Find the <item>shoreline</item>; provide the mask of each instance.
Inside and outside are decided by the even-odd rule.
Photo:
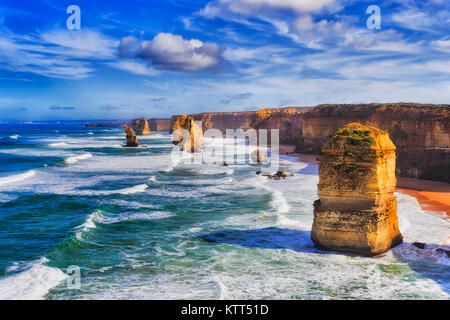
[[[416,198],[422,210],[426,211],[430,211],[438,214],[446,220],[450,218],[450,185],[444,182],[416,179],[417,178],[401,177],[397,177],[397,185],[395,191],[403,193],[412,196]],[[309,165],[318,165],[317,155],[312,155],[297,153],[295,153],[296,145],[279,145],[279,155],[287,155],[298,158],[296,159]]]

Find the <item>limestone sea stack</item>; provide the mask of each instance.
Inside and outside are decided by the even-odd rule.
[[[172,141],[174,145],[180,145],[182,150],[193,153],[199,152],[203,152],[203,132],[200,126],[196,124],[193,117],[184,115],[177,118],[174,123],[172,128],[173,132],[172,137]],[[184,133],[188,132],[189,137],[183,136],[183,129],[186,130]]]
[[[402,242],[402,236],[398,228],[397,205],[394,189],[396,185],[395,168],[396,159],[395,152],[396,148],[386,132],[376,128],[367,126],[357,123],[351,123],[336,131],[324,144],[319,159],[319,178],[318,191],[319,199],[314,204],[314,219],[311,236],[314,243],[320,248],[338,251],[355,253],[370,256],[379,254]]]
[[[142,117],[139,119],[132,120],[131,125],[132,128],[136,134],[137,135],[150,135],[151,133],[148,121],[144,118],[146,117]]]
[[[138,140],[131,127],[127,126],[125,126],[125,130],[127,142],[126,147],[138,147]]]

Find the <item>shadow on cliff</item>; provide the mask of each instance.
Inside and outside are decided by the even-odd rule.
[[[245,247],[250,247],[270,249],[286,249],[298,252],[306,252],[327,253],[314,247],[314,245],[310,237],[312,232],[308,231],[287,229],[272,227],[267,227],[269,228],[246,230],[223,230],[219,232],[199,236],[202,240],[213,243],[223,243]]]

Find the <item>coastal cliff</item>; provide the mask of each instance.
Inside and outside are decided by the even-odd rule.
[[[188,152],[194,153],[203,151],[203,133],[201,128],[195,122],[193,117],[185,115],[177,117],[175,121],[172,128],[172,143],[175,145],[180,145],[182,150]]]
[[[399,103],[393,104],[343,105],[324,105],[318,106],[303,114],[302,136],[297,146],[297,151],[303,153],[318,154],[322,145],[337,128],[352,122],[359,122],[365,125],[377,127],[388,132],[393,142],[397,147],[397,166],[396,172],[399,176],[403,176],[450,182],[450,105],[429,105]]]
[[[171,123],[171,119],[167,118],[168,119],[160,118],[152,118],[148,120],[150,129],[152,131],[170,131],[171,127],[170,128]]]
[[[250,128],[250,122],[255,112],[251,111],[252,112],[227,112],[219,113],[221,112],[192,114],[192,116],[196,122],[201,122],[203,133],[207,130],[212,128],[220,130],[222,133],[226,133],[226,129],[242,129],[246,130]],[[173,125],[179,116],[173,116],[171,119],[171,126],[173,129]]]
[[[384,252],[402,241],[402,236],[398,228],[397,205],[394,189],[396,185],[395,168],[395,146],[390,139],[387,133],[379,129],[362,125],[358,123],[351,123],[337,131],[323,146],[319,160],[319,178],[318,191],[319,199],[314,204],[314,219],[311,236],[313,240],[318,247],[332,250],[357,253],[370,256]]]
[[[146,117],[142,117],[139,119],[132,120],[131,125],[131,127],[137,135],[150,135],[151,133],[148,121],[144,118]]]
[[[190,115],[197,121],[201,122],[203,131],[214,127],[225,133],[225,129],[268,129],[270,143],[270,129],[280,129],[280,144],[295,145],[297,153],[314,154],[319,154],[323,143],[339,128],[349,123],[356,122],[379,128],[387,132],[397,147],[397,155],[396,174],[400,176],[450,182],[450,105],[439,105],[404,103],[387,104],[321,105],[315,107],[289,108],[269,108],[248,112],[203,113]],[[173,116],[170,121],[171,129],[179,116]]]
[[[279,131],[280,144],[290,144],[297,145],[302,138],[302,127],[303,119],[302,114],[312,109],[307,107],[301,108],[296,108],[293,107],[289,108],[268,108],[259,110],[254,113],[250,122],[250,127],[257,130],[262,129],[268,129],[268,141],[271,141],[270,134],[270,129],[278,129]]]

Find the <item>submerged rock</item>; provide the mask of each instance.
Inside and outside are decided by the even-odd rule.
[[[194,120],[191,116],[184,115],[177,118],[173,126],[172,143],[175,145],[181,145],[181,150],[188,152],[194,153],[203,151],[203,132],[201,128],[196,124]]]
[[[448,257],[450,258],[450,250],[447,250],[442,248],[438,248],[437,247],[436,252],[443,254],[444,254]]]
[[[425,243],[417,242],[413,242],[415,243],[411,243],[416,247],[421,249],[425,249],[426,245]]]
[[[126,135],[127,143],[125,147],[138,147],[138,140],[131,127],[127,126],[125,126],[125,131]]]
[[[131,125],[131,127],[137,135],[150,135],[151,133],[148,121],[144,118],[146,117],[142,117],[139,119],[132,120]]]
[[[394,189],[396,184],[395,169],[395,146],[390,139],[387,133],[379,129],[362,125],[358,123],[352,123],[340,129],[324,144],[319,161],[319,175],[318,194],[320,199],[314,203],[314,220],[312,228],[311,238],[318,247],[337,251],[350,252],[369,256],[381,253],[402,242],[402,236],[398,228],[397,205]]]

